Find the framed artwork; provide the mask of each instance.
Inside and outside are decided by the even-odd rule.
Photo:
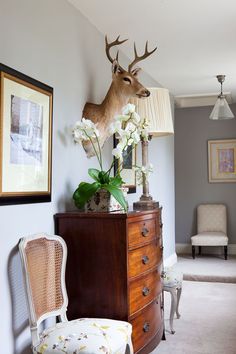
[[[46,202],[51,201],[51,163],[52,141],[52,118],[53,88],[46,85],[0,63],[0,162],[0,205],[12,204]]]
[[[128,189],[128,193],[136,193],[136,175],[134,166],[136,165],[136,146],[133,150],[132,147],[133,146],[129,146],[125,152],[123,154],[123,160],[122,165],[116,158],[115,160],[114,169],[114,173],[115,175],[118,169],[121,171],[120,174],[122,178],[125,183],[125,187],[129,188]],[[118,142],[118,139],[114,136],[114,146],[115,148]]]
[[[224,182],[229,183],[236,182],[236,139],[228,139],[224,140],[208,140],[208,165],[209,181],[210,183],[219,182]]]

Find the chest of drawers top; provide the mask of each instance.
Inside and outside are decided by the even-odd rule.
[[[117,226],[122,228],[118,230],[120,235],[123,230],[128,238],[128,244],[129,248],[133,248],[137,247],[141,244],[146,243],[155,238],[160,236],[160,228],[162,227],[161,218],[161,209],[157,209],[150,211],[141,211],[143,212],[136,211],[125,213],[118,212],[106,213],[79,212],[75,211],[73,212],[59,213],[54,216],[55,220],[55,228],[57,233],[58,227],[58,223],[62,224],[62,219],[64,224],[68,224],[73,228],[73,220],[76,224],[80,223],[79,231],[82,232],[81,228],[83,223],[87,229],[87,235],[92,227],[92,233],[98,233],[101,226],[105,227],[107,232],[107,227],[111,226],[110,233],[115,234]],[[101,233],[101,236],[107,237],[106,233]]]

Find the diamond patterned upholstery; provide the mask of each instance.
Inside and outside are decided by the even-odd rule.
[[[204,232],[220,231],[226,234],[227,233],[226,218],[226,206],[221,204],[207,204],[203,205],[199,205],[197,212],[198,225],[197,226],[198,230],[198,234]]]

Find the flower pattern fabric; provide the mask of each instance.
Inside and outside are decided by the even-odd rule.
[[[40,342],[36,348],[34,348],[34,353],[47,354],[60,354],[64,353],[69,354],[92,354],[96,353],[105,354],[125,354],[126,347],[132,332],[132,327],[129,323],[122,321],[103,319],[84,318],[82,319],[59,323],[52,327],[43,331],[40,336]]]
[[[172,267],[166,267],[164,270],[164,278],[163,276],[164,286],[167,287],[172,287],[181,288],[182,286],[183,274],[180,272],[175,271]]]

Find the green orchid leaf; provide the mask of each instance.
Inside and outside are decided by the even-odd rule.
[[[100,171],[98,176],[99,180],[100,183],[103,184],[109,184],[110,180],[110,178],[108,174],[104,171]]]
[[[88,171],[88,173],[92,179],[93,178],[95,181],[99,182],[99,175],[100,171],[96,169],[92,168],[89,168]]]
[[[73,195],[73,198],[75,202],[75,205],[79,208],[83,208],[85,204],[96,192],[101,186],[101,184],[97,182],[91,183],[81,182],[77,189],[75,191]]]
[[[124,183],[120,175],[118,175],[114,177],[110,177],[110,184],[114,186],[119,187]]]
[[[127,203],[125,199],[122,191],[117,187],[113,185],[109,184],[104,184],[106,185],[101,186],[105,189],[110,192],[110,193],[117,201],[123,208],[126,212],[128,208],[127,206]]]

